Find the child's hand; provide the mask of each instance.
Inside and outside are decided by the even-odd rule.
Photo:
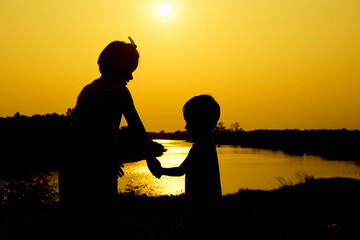
[[[150,171],[156,178],[160,178],[162,175],[162,170],[161,163],[154,157],[152,158],[147,159],[147,165]]]

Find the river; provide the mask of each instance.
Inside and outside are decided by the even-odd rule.
[[[360,165],[356,162],[332,160],[327,160],[320,157],[308,155],[299,156],[286,154],[281,151],[277,151],[249,148],[243,148],[238,146],[226,145],[222,145],[217,147],[220,171],[222,194],[236,193],[239,189],[254,189],[269,190],[281,187],[283,183],[298,183],[302,177],[308,175],[318,178],[342,177],[360,179]],[[145,194],[149,196],[170,195],[177,195],[185,192],[184,186],[185,176],[179,177],[162,176],[160,179],[153,177],[147,167],[145,160],[136,162],[124,164],[124,176],[118,179],[118,189],[119,193],[130,192],[141,195]],[[174,167],[179,166],[186,157],[192,145],[193,144],[182,140],[162,140],[158,139],[153,140],[163,145],[167,150],[162,156],[158,158],[163,167]],[[33,174],[30,181],[35,181],[40,178],[45,177],[50,185],[58,186],[58,172],[43,172]],[[5,183],[9,180],[4,179],[0,179],[0,183]]]
[[[276,151],[260,149],[244,148],[237,146],[223,145],[217,147],[220,171],[222,191],[223,195],[236,192],[240,189],[255,189],[270,190],[280,187],[284,182],[297,184],[304,175],[310,175],[316,178],[343,177],[360,179],[360,166],[356,162],[327,160],[320,157],[308,155],[299,156],[286,154],[281,151]],[[127,163],[124,168],[125,176],[118,179],[118,188],[119,192],[132,192],[138,194],[146,194],[150,196],[167,195],[175,195],[184,193],[184,183],[185,177],[175,177],[163,176],[159,179],[154,178],[147,168],[145,160],[140,162]],[[158,139],[154,141],[162,144],[167,150],[164,155],[158,158],[163,167],[172,167],[179,166],[186,157],[192,145],[193,144],[182,140],[160,140]]]

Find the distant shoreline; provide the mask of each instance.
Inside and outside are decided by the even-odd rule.
[[[295,130],[260,130],[246,131],[216,130],[214,133],[215,143],[219,145],[238,145],[242,147],[276,150],[280,150],[292,155],[302,155],[306,154],[310,155],[319,156],[323,158],[331,160],[354,161],[360,162],[360,151],[358,150],[360,147],[360,131],[356,130],[348,130],[344,129],[334,130]],[[152,139],[190,140],[186,132],[182,131],[176,131],[178,132],[168,133],[163,132],[157,133],[148,133],[149,137]]]
[[[8,157],[0,159],[1,166],[0,175],[4,174],[46,170],[57,170],[64,159],[68,159],[71,155],[72,148],[69,145],[69,130],[72,119],[70,114],[66,115],[59,115],[55,113],[43,115],[35,115],[31,117],[23,116],[17,113],[12,117],[0,118],[0,131],[1,133],[0,144],[3,155]],[[256,130],[252,131],[234,130],[230,130],[217,126],[214,132],[215,142],[220,145],[238,145],[242,147],[256,148],[276,150],[280,150],[293,155],[302,155],[306,154],[318,156],[327,159],[354,161],[360,162],[360,131],[343,129],[337,130]],[[143,158],[136,148],[136,141],[130,138],[132,136],[128,128],[124,127],[119,129],[118,136],[119,136],[116,147],[120,149],[126,156],[127,162],[131,162],[139,160]],[[162,131],[158,133],[148,132],[149,139],[169,139],[190,141],[187,131],[178,131],[171,133],[166,133]],[[167,150],[160,144],[152,143],[156,156],[160,156]]]

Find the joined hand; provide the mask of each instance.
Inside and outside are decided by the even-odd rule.
[[[161,163],[154,157],[152,158],[147,159],[147,165],[150,171],[156,178],[160,178],[162,175],[162,170]]]

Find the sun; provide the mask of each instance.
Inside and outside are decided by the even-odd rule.
[[[173,10],[172,6],[168,3],[164,2],[158,5],[157,10],[158,14],[162,17],[167,17],[171,15]]]

